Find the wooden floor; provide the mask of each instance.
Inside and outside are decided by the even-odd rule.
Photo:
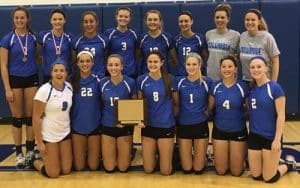
[[[37,172],[33,171],[7,171],[5,172],[0,172],[0,188],[11,187],[20,188],[53,188],[57,187],[62,188],[83,188],[88,187],[107,188],[111,187],[116,188],[154,188],[158,187],[167,188],[187,188],[194,187],[221,188],[225,187],[254,188],[261,187],[265,188],[269,187],[276,188],[296,188],[300,187],[300,175],[296,172],[290,172],[277,182],[274,184],[268,184],[261,182],[251,180],[249,171],[247,171],[240,177],[222,176],[218,176],[213,172],[206,172],[202,175],[185,175],[180,172],[177,172],[171,176],[165,177],[157,173],[149,175],[139,171],[129,172],[125,174],[116,173],[112,174],[107,174],[102,171],[94,172],[74,172],[70,175],[62,176],[56,179],[49,179],[42,176]],[[300,122],[294,121],[288,121],[286,125],[284,133],[284,142],[300,142]],[[0,125],[0,144],[12,144],[11,128],[6,125]],[[0,163],[1,166],[14,164],[14,156],[12,156]],[[135,134],[134,139],[136,143],[140,142],[140,138],[139,134]],[[300,145],[295,146],[300,152]]]

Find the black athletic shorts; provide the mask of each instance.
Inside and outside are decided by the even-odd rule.
[[[246,126],[242,131],[232,132],[226,132],[221,130],[214,126],[213,129],[212,134],[212,138],[218,140],[226,140],[231,141],[229,140],[236,141],[247,141],[248,139],[248,134]]]
[[[204,139],[209,138],[209,132],[208,123],[207,121],[196,124],[190,125],[178,125],[176,128],[176,134],[178,138],[189,139]]]
[[[23,88],[38,87],[39,83],[38,75],[36,74],[31,76],[25,77],[14,76],[10,75],[9,78],[10,87],[13,88]]]
[[[154,139],[165,138],[173,138],[175,135],[175,126],[168,128],[161,128],[149,126],[144,127],[146,128],[142,128],[141,133],[142,136],[149,137]]]

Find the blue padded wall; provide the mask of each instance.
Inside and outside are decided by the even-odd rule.
[[[278,1],[274,0],[272,1],[261,1],[261,4],[260,4],[263,15],[266,20],[268,24],[270,33],[272,33],[277,42],[279,49],[281,53],[280,58],[280,65],[279,82],[283,87],[286,93],[287,99],[286,111],[289,113],[295,112],[299,112],[299,46],[299,22],[300,24],[299,15],[299,0],[294,0]]]

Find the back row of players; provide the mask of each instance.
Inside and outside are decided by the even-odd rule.
[[[281,149],[282,128],[284,123],[284,113],[285,97],[279,85],[269,80],[269,74],[272,80],[277,80],[279,65],[279,51],[272,35],[266,31],[266,25],[259,10],[253,9],[248,10],[245,15],[245,26],[247,31],[242,34],[227,28],[230,16],[230,6],[220,5],[215,8],[215,21],[217,28],[206,33],[207,44],[202,35],[192,32],[191,27],[193,23],[192,15],[185,11],[180,13],[178,20],[181,33],[174,40],[162,30],[162,17],[157,10],[148,11],[144,19],[149,31],[140,38],[128,26],[132,14],[130,8],[119,8],[116,12],[117,27],[107,30],[104,35],[97,34],[98,18],[94,12],[85,12],[82,17],[83,34],[74,38],[64,32],[63,27],[66,18],[63,11],[56,9],[51,14],[52,30],[37,34],[37,40],[42,49],[44,81],[52,80],[40,88],[35,98],[34,121],[37,144],[44,161],[37,161],[35,166],[46,175],[53,177],[70,171],[72,155],[68,124],[58,125],[57,130],[47,127],[47,113],[51,113],[52,103],[48,109],[47,104],[56,100],[72,86],[55,87],[55,83],[65,79],[64,74],[71,67],[63,62],[70,62],[72,55],[72,49],[78,53],[76,62],[79,70],[73,72],[72,81],[74,91],[72,121],[72,136],[75,169],[83,169],[88,147],[88,164],[91,169],[96,169],[99,163],[100,153],[99,131],[90,127],[78,128],[83,125],[88,126],[86,122],[95,121],[89,126],[102,124],[102,156],[106,171],[111,172],[117,167],[123,172],[129,167],[132,138],[132,128],[117,128],[114,122],[114,99],[138,96],[147,100],[149,122],[141,123],[144,166],[145,172],[151,172],[155,169],[156,161],[155,153],[158,146],[161,174],[170,175],[173,169],[171,164],[175,121],[173,111],[178,115],[178,133],[182,169],[187,173],[194,171],[200,174],[205,166],[205,157],[208,141],[207,112],[208,104],[215,104],[216,110],[213,136],[216,169],[219,174],[224,174],[229,167],[233,175],[242,174],[246,147],[247,135],[242,107],[248,92],[245,84],[236,80],[237,63],[234,57],[226,55],[239,53],[243,69],[243,80],[250,81],[257,76],[263,79],[263,84],[257,83],[258,94],[254,94],[256,87],[252,90],[250,113],[254,114],[250,120],[249,161],[253,177],[274,182],[287,171],[287,165],[278,166]],[[15,29],[1,40],[1,71],[7,99],[13,116],[13,133],[16,146],[16,165],[24,163],[21,147],[21,128],[23,122],[27,125],[27,153],[25,158],[28,164],[32,159],[34,144],[34,136],[32,130],[32,99],[37,89],[38,79],[35,59],[37,54],[35,37],[28,26],[29,14],[25,8],[19,7],[12,12]],[[85,104],[80,98],[95,96],[94,90],[103,98],[102,118],[88,118],[94,113],[100,115],[100,103],[93,103],[98,110],[89,110],[80,106]],[[216,85],[207,77],[202,76],[200,69],[202,59],[207,60],[207,74],[215,80],[224,79]],[[168,62],[176,66],[175,76],[183,76],[176,81],[163,70],[168,70]],[[59,110],[63,113],[68,113],[73,99],[62,101]],[[141,76],[137,79],[138,94],[133,79],[138,76],[136,57],[142,57],[140,71]],[[104,77],[106,69],[111,76],[103,79],[99,86],[86,87],[91,81],[94,85],[97,79]],[[66,153],[65,157],[58,158],[58,146]],[[261,110],[257,99],[270,102],[267,106],[263,105]],[[271,122],[267,127],[254,120],[268,119],[262,122]],[[51,126],[55,125],[56,116],[49,115]],[[254,57],[256,63],[249,69],[249,60]],[[107,49],[110,55],[105,66],[104,59]],[[230,160],[224,160],[223,152],[229,153]],[[22,118],[23,103],[25,103],[25,112],[26,118]],[[268,157],[262,161],[267,165],[258,166],[262,157]],[[225,83],[225,77],[230,77],[231,82]],[[209,94],[214,102],[207,103]],[[239,152],[229,151],[229,147],[238,150]],[[225,60],[230,61],[229,65],[225,64],[221,72]],[[88,61],[92,62],[96,65],[89,67]],[[91,67],[93,68],[92,72],[96,77],[89,73]],[[172,100],[176,107],[172,111]],[[39,126],[42,117],[42,131]],[[263,140],[257,144],[257,137]],[[276,151],[276,155],[269,150]],[[85,60],[80,58],[85,55]],[[229,127],[224,128],[223,124]]]

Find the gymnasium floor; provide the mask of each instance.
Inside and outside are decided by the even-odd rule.
[[[141,166],[142,162],[140,146],[139,145],[140,141],[139,130],[135,131],[134,139],[136,151],[132,166],[133,170],[125,174],[117,173],[111,174],[107,174],[102,171],[91,172],[87,171],[81,172],[72,172],[70,175],[62,176],[56,179],[49,179],[42,176],[37,172],[32,170],[16,170],[14,167],[14,154],[12,148],[12,139],[10,126],[6,125],[0,125],[0,188],[11,187],[33,188],[37,187],[50,188],[61,187],[59,188],[95,187],[99,188],[103,187],[124,188],[122,187],[135,188],[151,188],[162,187],[179,188],[200,187],[200,186],[217,188],[225,187],[254,188],[259,187],[286,188],[296,188],[300,187],[300,178],[299,173],[295,171],[289,173],[277,182],[274,184],[268,184],[261,182],[255,181],[250,178],[250,174],[248,170],[240,177],[233,177],[229,175],[225,176],[218,176],[213,172],[213,168],[210,163],[208,170],[202,175],[185,175],[178,171],[171,176],[166,177],[157,173],[149,175],[143,172]],[[298,171],[300,170],[300,122],[294,121],[287,121],[284,133],[284,151],[291,152],[297,156],[298,166]]]

